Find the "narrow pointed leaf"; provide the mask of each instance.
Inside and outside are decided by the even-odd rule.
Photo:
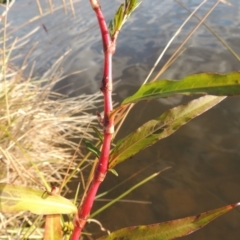
[[[111,170],[111,168],[107,170],[109,171],[113,174],[118,177],[118,174],[116,170],[112,168]]]
[[[44,240],[61,240],[63,239],[62,232],[61,219],[61,215],[57,214],[53,214],[55,215],[47,215],[46,218],[45,223],[44,236]]]
[[[123,23],[124,15],[124,6],[125,5],[121,4],[115,16],[114,23],[115,21],[115,31],[120,31],[121,27]]]
[[[100,132],[96,127],[92,127],[92,128],[97,135],[98,139],[102,142],[100,143],[103,143],[103,136]]]
[[[95,156],[99,158],[100,154],[100,150],[96,147],[90,142],[86,140],[83,140],[85,145],[89,151],[93,153]]]
[[[167,167],[161,171],[153,174],[139,182],[130,188],[120,195],[114,199],[113,199],[106,204],[90,215],[90,218],[92,218],[115,203],[130,193],[134,190],[141,186],[142,185],[146,183],[152,179],[156,177],[163,171],[167,170],[169,168]],[[103,196],[107,194],[107,193],[103,195],[101,196]]]
[[[110,21],[109,26],[108,28],[111,36],[116,32],[114,31],[119,31],[121,27],[123,21],[124,13],[124,4],[121,4],[118,9],[116,13],[115,14],[114,19]]]
[[[179,106],[169,110],[156,119],[149,121],[130,134],[124,138],[118,141],[116,145],[111,154],[109,168],[112,168],[117,165],[117,164],[134,155],[145,148],[153,144],[159,140],[169,136],[173,133],[180,127],[217,104],[222,101],[225,97],[208,96],[204,96],[189,102],[188,104]]]
[[[121,4],[115,14],[114,19],[110,21],[108,28],[111,36],[112,38],[115,34],[115,33],[120,31],[122,27],[125,22],[129,17],[134,10],[140,5],[140,2],[137,0],[125,0],[125,4]]]
[[[29,211],[35,214],[47,215],[48,214],[67,214],[76,213],[77,209],[75,205],[69,200],[61,196],[55,195],[49,195],[48,193],[44,193],[44,191],[32,189],[27,187],[23,187],[12,185],[0,184],[0,212],[5,213],[13,213],[23,211]]]
[[[219,96],[225,96],[240,95],[240,72],[234,72],[226,74],[204,73],[191,75],[186,77],[181,80],[176,81],[172,80],[161,80],[149,83],[144,85],[133,95],[125,99],[122,104],[137,102],[143,100],[151,100],[156,98],[160,98],[167,97],[177,94],[182,94],[186,95],[195,94],[207,94]]]
[[[129,18],[132,12],[139,6],[141,2],[140,2],[137,0],[125,0],[125,13],[127,16],[127,18]]]
[[[236,204],[228,205],[224,207],[202,213],[198,215],[175,220],[156,224],[141,226],[137,226],[126,228],[121,229],[112,233],[108,236],[106,236],[96,239],[99,240],[157,240],[169,240],[188,235],[198,230],[206,225],[223,214],[240,205],[238,203]]]

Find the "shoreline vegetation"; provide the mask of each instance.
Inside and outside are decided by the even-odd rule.
[[[30,47],[33,34],[41,28],[47,35],[49,31],[40,19],[62,8],[64,12],[75,16],[73,1],[62,1],[62,6],[55,7],[52,1],[45,2],[35,1],[39,15],[12,29],[8,18],[8,13],[14,5],[15,0],[7,1],[0,19],[2,36],[0,40],[1,51],[0,96],[0,188],[1,199],[0,206],[0,239],[44,239],[84,239],[86,233],[88,239],[93,239],[90,233],[84,232],[86,223],[93,222],[99,225],[102,231],[106,231],[98,220],[92,218],[139,187],[169,168],[160,169],[136,184],[114,199],[110,199],[107,204],[92,213],[92,207],[96,199],[104,196],[131,178],[126,179],[109,190],[97,195],[99,187],[109,171],[116,175],[115,166],[133,157],[134,155],[160,140],[169,136],[191,120],[212,108],[228,96],[239,95],[240,91],[239,78],[240,72],[223,74],[213,73],[192,74],[179,80],[159,79],[165,70],[182,54],[184,45],[204,22],[215,8],[223,0],[218,0],[191,31],[158,73],[154,79],[150,81],[151,76],[169,47],[188,21],[207,0],[202,1],[182,24],[161,53],[139,90],[133,95],[128,97],[116,108],[112,103],[112,58],[117,46],[117,38],[121,28],[132,13],[141,3],[137,0],[126,0],[120,5],[108,27],[98,0],[89,0],[90,4],[97,17],[102,38],[104,58],[103,75],[100,90],[94,94],[84,94],[74,97],[62,94],[60,89],[53,91],[61,80],[65,79],[61,71],[69,50],[62,54],[41,77],[36,77],[36,62],[29,60],[35,45]],[[185,218],[154,224],[120,229],[98,239],[137,239],[140,235],[150,239],[165,236],[166,240],[172,239],[187,235],[201,228],[217,217],[240,205],[238,201],[237,203]],[[137,102],[170,97],[178,95],[205,95],[168,110],[154,119],[149,120],[132,132],[115,142],[115,137],[125,120],[128,114]],[[38,26],[21,37],[15,37],[13,32],[37,20]],[[68,185],[75,177],[79,179],[74,190],[74,200],[66,197],[70,192]],[[216,36],[223,45],[235,56],[228,45]],[[95,113],[99,107],[104,108],[103,113]],[[22,49],[27,45],[29,50],[23,53]],[[22,60],[21,65],[16,63],[19,56]],[[138,172],[132,174],[135,178]],[[49,51],[44,53],[51,55]]]
[[[12,27],[7,23],[7,17],[3,19],[14,4],[14,0],[7,6],[0,6],[6,10],[2,13],[1,40],[1,53],[0,98],[0,182],[3,183],[39,189],[43,191],[51,189],[51,186],[61,186],[62,190],[61,195],[69,193],[66,180],[69,175],[79,176],[82,166],[78,165],[85,156],[82,152],[82,139],[93,140],[93,126],[98,127],[97,117],[95,113],[97,108],[102,104],[101,94],[100,91],[94,94],[82,94],[76,97],[69,97],[63,94],[51,91],[57,82],[64,78],[58,71],[58,68],[54,67],[52,71],[48,71],[44,76],[39,78],[33,77],[32,71],[26,76],[24,71],[27,66],[30,70],[34,66],[30,66],[26,58],[21,66],[14,66],[12,59],[17,56],[12,56],[13,50],[24,46],[28,41],[31,36],[31,32],[23,39],[17,39],[13,40],[8,34],[8,28]],[[0,213],[0,239],[16,238],[23,236],[24,228],[32,225],[36,219],[43,223],[44,218],[39,219],[39,217],[30,213],[23,212],[14,214],[6,214]],[[31,235],[36,239],[42,238],[42,231],[36,230]],[[84,167],[91,165],[91,161],[85,159]],[[65,58],[62,56],[55,62],[58,64]]]

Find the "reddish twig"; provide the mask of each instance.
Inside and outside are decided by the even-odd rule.
[[[104,96],[104,114],[103,123],[104,137],[102,149],[98,164],[96,168],[93,180],[85,198],[82,204],[79,208],[77,215],[75,217],[74,226],[75,226],[70,240],[78,240],[84,227],[91,210],[93,203],[99,187],[101,183],[104,179],[106,175],[108,168],[108,164],[110,152],[111,142],[112,136],[114,132],[114,125],[113,118],[109,116],[112,109],[112,95],[111,97],[112,89],[112,56],[115,51],[115,40],[113,44],[100,6],[98,0],[90,0],[91,5],[96,14],[98,21],[102,37],[103,48],[104,54],[104,66],[102,83],[101,90]]]

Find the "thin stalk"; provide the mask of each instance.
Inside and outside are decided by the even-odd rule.
[[[159,76],[166,70],[166,68],[173,59],[179,52],[185,44],[191,37],[201,25],[207,18],[212,12],[214,10],[221,0],[218,0],[206,14],[202,19],[195,27],[186,38],[180,45],[175,52],[169,59],[158,73],[152,81],[156,81]]]
[[[38,226],[42,224],[40,223],[43,217],[44,216],[39,215],[41,216],[39,216],[35,219],[33,223],[30,224],[30,228],[29,226],[24,233],[24,236],[23,234],[22,239],[30,239],[31,234],[38,229]],[[24,230],[23,227],[22,230]]]
[[[3,40],[3,57],[2,61],[3,63],[2,67],[2,71],[4,79],[4,91],[6,106],[6,110],[8,118],[8,125],[12,124],[11,123],[10,113],[9,111],[8,94],[8,90],[6,80],[7,65],[8,65],[6,54],[7,50],[6,50],[7,32],[7,14],[9,7],[9,1],[7,1],[6,10],[6,15],[4,17],[4,23]]]
[[[51,13],[53,13],[54,12],[52,0],[48,0],[49,5]]]
[[[70,163],[68,166],[65,177],[64,178],[61,185],[59,193],[60,192],[61,192],[64,187],[65,187],[68,182],[70,182],[71,178],[76,174],[78,168],[79,170],[81,166],[86,160],[87,160],[90,155],[90,153],[85,156],[80,162],[78,165],[70,175],[69,173],[71,168],[75,159],[76,159],[77,155],[77,149],[79,149],[82,141],[80,140],[78,144],[77,148],[74,153]]]
[[[10,9],[15,2],[15,0],[10,1],[12,2],[8,1],[7,0],[6,6],[6,10],[1,14],[0,21],[1,22],[7,14]]]
[[[116,185],[112,188],[98,195],[97,195],[95,199],[98,199],[98,201],[100,197],[101,199],[104,195],[105,196],[112,191],[124,184],[133,178],[134,178],[141,173],[154,164],[156,162],[152,162],[154,163],[151,163],[147,166],[146,167],[141,169],[137,172],[136,172],[129,177],[124,180],[118,184]]]
[[[202,24],[219,40],[228,50],[240,63],[240,56],[233,50],[229,44],[227,44],[227,42],[223,39],[210,27],[204,22]],[[177,3],[185,9],[191,13],[191,10],[189,9],[182,3],[177,0],[176,1]],[[199,17],[195,14],[193,15],[197,20],[201,21],[201,18]]]
[[[94,177],[94,173],[97,165],[98,164],[98,160],[96,157],[93,164],[89,175],[88,178],[86,185],[84,189],[84,192],[82,198],[80,202],[80,206],[81,205],[87,193],[91,183]],[[98,141],[96,145],[97,148],[101,143],[101,141]],[[90,156],[91,155],[90,151],[87,156]],[[102,151],[102,145],[100,148],[100,151]]]
[[[95,159],[90,172],[86,185],[84,191],[82,198],[80,202],[80,206],[82,204],[84,199],[85,199],[85,195],[86,196],[91,183],[94,177],[94,172],[95,174],[96,167],[98,163],[98,159],[97,158]]]
[[[99,209],[92,214],[91,213],[91,218],[92,218],[110,206],[124,197],[130,193],[134,190],[139,187],[153,178],[154,178],[159,175],[162,171],[166,170],[170,167],[168,167],[159,172],[153,174],[146,178],[129,189],[122,194],[117,197]]]
[[[49,11],[45,12],[42,12],[42,14],[38,16],[35,16],[27,21],[11,30],[10,30],[8,34],[11,36],[11,34],[12,34],[18,30],[29,24],[38,20],[41,19],[41,18],[51,14],[51,12]],[[66,3],[66,5],[61,5],[55,8],[54,10],[55,12],[63,8],[65,9],[65,7],[70,5],[72,3]],[[74,3],[79,2],[79,0],[75,0],[77,1],[71,1]],[[9,5],[14,2],[16,1],[14,0],[12,0],[10,4]]]
[[[206,4],[206,0],[203,1],[195,8],[193,12],[190,13],[190,14],[178,29],[173,36],[169,41],[162,52],[161,53],[158,58],[154,64],[154,65],[148,75],[143,84],[147,83],[147,82],[155,69],[159,63],[165,53],[173,41],[181,31],[186,24],[190,19],[200,8],[205,2]]]
[[[76,15],[74,5],[72,0],[70,0],[70,5],[72,12],[72,13],[74,17],[75,19],[76,17]]]
[[[36,1],[38,8],[40,16],[44,15],[43,14],[42,8],[40,3],[39,0],[36,0]]]
[[[67,14],[67,11],[66,0],[62,0],[62,4],[64,9],[64,13]]]
[[[102,37],[102,41],[104,54],[104,63],[103,76],[101,90],[103,94],[104,98],[104,105],[103,128],[104,136],[102,148],[98,164],[95,171],[93,180],[85,198],[84,199],[82,205],[79,205],[78,213],[75,217],[74,222],[74,229],[71,238],[73,240],[78,240],[89,216],[96,195],[99,187],[101,183],[105,178],[108,168],[108,164],[110,152],[112,136],[114,132],[114,123],[113,118],[109,118],[110,113],[113,107],[112,104],[112,56],[115,51],[115,47],[112,43],[108,29],[107,25],[102,12],[98,0],[89,0],[92,7],[95,12],[97,18]]]

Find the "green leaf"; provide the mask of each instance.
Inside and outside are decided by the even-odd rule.
[[[176,131],[180,127],[188,122],[192,119],[203,113],[223,100],[226,97],[218,97],[208,95],[210,96],[204,96],[190,102],[185,105],[178,106],[167,111],[159,117],[153,120],[147,122],[136,130],[124,138],[118,141],[115,147],[111,153],[110,160],[109,168],[112,168],[117,165],[117,164],[134,155],[145,148],[153,144],[159,140],[167,137]]]
[[[55,215],[47,215],[46,217],[44,233],[44,240],[62,240],[63,238],[61,222],[61,215],[57,214],[53,214]]]
[[[137,0],[125,0],[125,7],[124,11],[125,9],[125,13],[127,16],[127,18],[129,18],[132,12],[139,6],[141,2],[140,2]]]
[[[113,174],[118,177],[118,174],[116,170],[114,169],[109,169],[107,170]]]
[[[96,127],[92,127],[92,128],[97,135],[99,140],[101,141],[102,144],[103,142],[103,136],[100,132]]]
[[[240,205],[237,202],[236,204],[228,205],[224,207],[202,213],[198,215],[184,218],[166,222],[156,224],[141,226],[137,226],[126,228],[121,229],[112,233],[108,236],[106,236],[96,239],[99,240],[157,240],[169,240],[188,235],[198,230],[206,225],[223,214]]]
[[[121,4],[118,9],[116,13],[115,14],[114,19],[110,21],[109,26],[108,28],[111,36],[113,36],[115,32],[116,32],[118,28],[119,30],[118,30],[119,32],[121,27],[123,19],[124,8],[124,4]]]
[[[95,147],[92,143],[86,140],[83,140],[84,143],[88,150],[98,157],[99,158],[101,153],[99,149]]]
[[[57,195],[49,195],[48,193],[44,193],[44,191],[32,189],[27,187],[23,187],[12,185],[0,184],[0,212],[5,213],[14,213],[22,211],[29,211],[35,214],[47,215],[50,214],[67,214],[76,213],[77,209],[75,205],[69,200],[61,196]]]
[[[130,16],[133,11],[142,3],[137,0],[125,0],[125,4],[121,4],[118,9],[114,16],[114,19],[110,21],[108,29],[112,38],[116,33],[117,32],[119,32],[121,28],[126,21]]]
[[[225,96],[240,95],[240,72],[234,72],[232,73],[224,74],[206,73],[196,74],[188,76],[182,79],[177,81],[173,80],[161,80],[149,83],[144,85],[133,95],[125,99],[122,104],[137,102],[143,100],[151,100],[157,98],[169,97],[175,94],[182,94],[186,95],[195,94],[207,94],[221,96]]]

